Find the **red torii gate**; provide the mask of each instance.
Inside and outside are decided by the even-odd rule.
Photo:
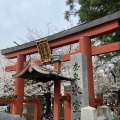
[[[93,107],[95,106],[94,93],[93,77],[92,66],[92,56],[93,56],[105,53],[116,51],[120,50],[120,42],[116,42],[114,43],[96,47],[95,46],[91,46],[91,39],[97,37],[102,36],[106,34],[112,33],[118,30],[119,28],[120,11],[114,13],[101,18],[85,24],[80,25],[65,31],[52,35],[47,37],[51,49],[59,47],[73,43],[79,42],[79,50],[78,50],[75,52],[63,55],[62,56],[62,61],[66,61],[70,60],[70,55],[80,53],[80,52],[86,55],[87,57],[87,61],[88,71],[87,69],[88,75],[88,85],[89,101],[89,105]],[[13,58],[17,58],[17,62],[15,65],[6,67],[6,70],[7,72],[15,70],[18,73],[24,66],[26,62],[25,60],[27,55],[35,53],[37,53],[38,50],[37,49],[35,41],[33,41],[22,45],[10,48],[5,49],[1,52],[5,57],[9,59]],[[21,116],[22,110],[22,106],[24,87],[24,80],[19,80],[22,78],[16,78],[15,83],[15,90],[14,94],[18,96],[18,97],[16,100],[14,108],[14,114],[20,114]],[[58,70],[60,69],[59,63],[57,63],[55,69]],[[42,63],[38,60],[36,61],[35,61],[38,65],[42,65]],[[57,120],[59,120],[59,117],[56,116],[54,119]]]

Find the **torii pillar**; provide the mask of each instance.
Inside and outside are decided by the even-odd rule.
[[[85,56],[86,54],[87,60],[87,67],[88,81],[88,88],[89,102],[89,106],[94,107],[95,107],[95,103],[94,88],[93,74],[92,63],[92,51],[91,40],[88,36],[84,36],[80,38],[79,43],[81,54],[82,52]]]
[[[60,92],[61,94],[61,89],[60,80],[55,80],[54,83],[54,120],[60,120],[60,101],[61,95]],[[53,60],[54,65],[54,69],[56,72],[60,72],[61,65],[61,61],[60,58],[58,59],[54,61]],[[58,56],[59,56],[59,55],[58,54]]]
[[[14,95],[16,98],[15,97],[15,102],[13,106],[13,110],[12,114],[17,114],[21,116],[22,117],[23,106],[24,94],[24,79],[20,78],[16,78],[15,81]],[[20,72],[24,67],[24,62],[26,61],[26,57],[23,55],[19,54],[18,56],[17,54],[17,60],[16,69],[16,73]]]

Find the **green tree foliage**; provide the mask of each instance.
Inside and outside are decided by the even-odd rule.
[[[79,16],[79,20],[78,21],[79,23],[83,23],[91,21],[95,19],[99,18],[108,14],[110,14],[116,11],[120,10],[120,1],[118,0],[67,0],[66,3],[67,6],[69,6],[69,10],[67,11],[65,11],[65,19],[68,20],[69,20],[71,15],[75,15]],[[79,8],[77,7],[79,4]]]
[[[65,19],[69,21],[71,16],[74,15],[74,16],[78,16],[79,20],[78,18],[78,24],[90,22],[91,21],[102,17],[112,13],[120,10],[120,1],[118,0],[66,0],[66,5],[69,6],[69,10],[67,11],[65,11]],[[103,36],[100,37],[95,39],[93,43],[99,42],[98,41],[99,39],[100,43],[99,45],[103,45],[106,44],[120,41],[120,30],[118,30],[118,31],[112,34],[107,35]],[[119,53],[117,52],[112,53],[103,55],[101,55],[99,57],[100,59],[104,59],[109,60],[114,56],[118,56]]]

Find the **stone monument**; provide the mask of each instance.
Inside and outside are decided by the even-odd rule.
[[[71,116],[72,120],[81,120],[81,108],[88,106],[89,106],[88,93],[88,84],[87,69],[86,56],[81,53],[79,54],[77,54],[71,55],[70,60],[71,76],[71,77],[75,79],[71,84],[71,92],[72,90],[71,95]]]

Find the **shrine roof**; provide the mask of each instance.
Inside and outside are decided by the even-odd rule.
[[[13,75],[11,76],[14,78],[22,78],[30,80],[34,80],[38,82],[47,82],[53,80],[66,80],[70,81],[74,80],[70,77],[66,77],[64,76],[59,72],[57,72],[53,70],[48,69],[44,67],[39,66],[34,62],[30,59],[27,64],[20,72]]]
[[[60,38],[68,36],[82,31],[98,26],[102,24],[104,24],[111,21],[120,19],[120,11],[118,11],[114,13],[108,15],[92,21],[90,22],[85,23],[69,29],[67,30],[65,30],[61,32],[48,36],[44,37],[47,38],[48,38],[48,42],[56,40]],[[17,51],[28,48],[36,46],[36,40],[29,42],[24,44],[12,47],[1,50],[1,54],[5,55],[6,54],[16,51]]]

